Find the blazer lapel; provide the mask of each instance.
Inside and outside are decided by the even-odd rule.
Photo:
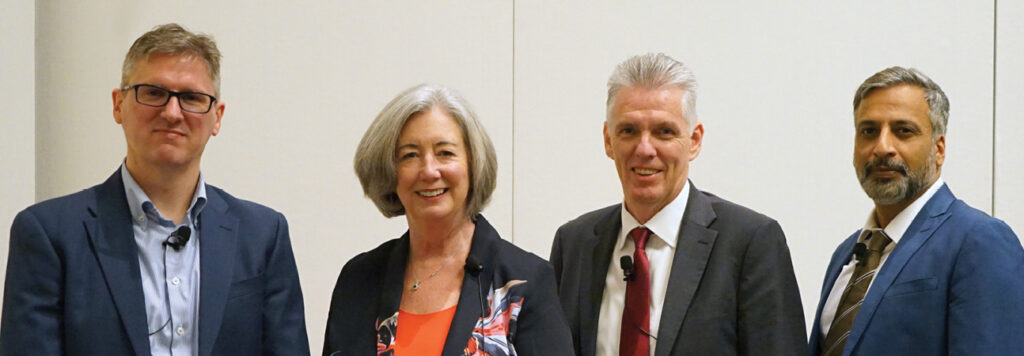
[[[409,252],[409,233],[407,230],[399,240],[394,248],[390,252],[385,268],[378,304],[376,323],[383,323],[388,319],[394,317],[396,322],[404,287],[404,275],[407,264]],[[380,325],[376,325],[378,332],[378,341],[382,341],[389,344],[393,339],[395,335],[380,335],[381,331]],[[396,332],[396,330],[384,330],[388,333]]]
[[[119,170],[106,181],[95,189],[96,205],[88,207],[93,218],[83,221],[98,260],[104,277],[130,342],[136,354],[141,355],[150,354],[147,332],[148,329],[137,249],[132,228],[132,220]]]
[[[497,232],[482,215],[478,215],[470,249],[469,256],[475,256],[483,265],[484,269],[475,275],[467,272],[463,280],[458,304],[441,355],[462,356],[465,349],[480,318],[485,317],[482,313],[490,313],[489,306],[482,304],[490,291],[497,287],[492,285],[495,268],[493,256],[497,256],[495,249],[495,241],[499,238]]]
[[[859,230],[849,237],[838,247],[831,260],[825,274],[825,278],[819,298],[819,302],[816,309],[816,315],[811,330],[809,345],[809,355],[820,355],[821,330],[820,325],[821,312],[843,266],[848,263],[858,236],[861,234]]]
[[[849,354],[854,350],[862,334],[869,324],[882,298],[912,256],[916,253],[919,248],[931,238],[936,230],[950,215],[948,210],[955,199],[948,187],[944,185],[936,193],[925,205],[915,218],[882,267],[878,272],[871,285],[860,309],[857,314],[844,350],[844,354]]]
[[[717,232],[708,228],[717,216],[707,198],[691,184],[687,206],[682,220],[665,299],[666,303],[662,307],[657,346],[655,350],[655,356],[669,356],[676,341],[683,321],[704,273],[713,246],[717,237]]]
[[[199,355],[210,355],[218,335],[232,280],[232,273],[235,262],[238,218],[230,214],[226,203],[216,189],[207,188],[207,205],[199,215],[200,268],[199,325]]]
[[[621,204],[607,210],[608,214],[600,219],[598,224],[594,226],[593,235],[584,240],[580,247],[580,257],[579,268],[585,269],[581,273],[581,284],[578,303],[580,310],[580,351],[583,356],[592,356],[596,354],[597,337],[600,309],[607,275],[611,258],[621,225]]]

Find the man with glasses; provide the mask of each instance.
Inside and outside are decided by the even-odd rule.
[[[200,171],[200,159],[208,139],[219,132],[225,105],[219,98],[219,50],[210,36],[192,33],[175,24],[161,25],[137,39],[125,57],[120,87],[112,91],[113,117],[124,131],[128,152],[121,167],[105,182],[84,191],[39,203],[20,212],[13,223],[0,335],[0,355],[256,355],[309,355],[302,298],[285,217],[266,207],[236,198],[216,187],[206,184]]]

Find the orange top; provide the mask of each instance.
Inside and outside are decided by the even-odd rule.
[[[426,356],[441,355],[450,325],[456,310],[457,305],[446,309],[426,314],[418,314],[410,313],[400,309],[399,314],[395,339],[394,356]]]

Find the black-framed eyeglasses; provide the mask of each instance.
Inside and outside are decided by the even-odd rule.
[[[153,107],[162,107],[168,103],[171,97],[177,97],[180,108],[186,112],[202,114],[207,113],[212,109],[212,105],[217,101],[216,97],[204,93],[187,91],[179,92],[153,85],[145,84],[137,84],[124,88],[124,90],[135,89],[135,100],[140,104]]]

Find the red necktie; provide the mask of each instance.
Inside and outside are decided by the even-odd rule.
[[[629,237],[633,239],[636,248],[633,256],[634,264],[633,279],[627,282],[625,303],[620,334],[619,356],[650,356],[650,346],[649,334],[650,326],[650,283],[649,262],[644,248],[651,231],[644,227],[638,227],[630,231]]]

